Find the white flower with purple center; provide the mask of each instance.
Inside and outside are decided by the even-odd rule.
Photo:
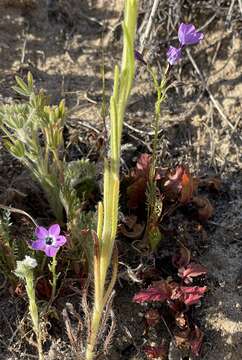
[[[57,252],[61,246],[65,244],[67,240],[66,240],[65,236],[61,235],[60,234],[60,227],[58,224],[54,224],[47,229],[41,226],[38,226],[35,231],[35,233],[37,240],[33,242],[32,243],[32,247],[35,251],[36,250],[44,251],[45,253],[48,257],[52,257],[56,256]]]

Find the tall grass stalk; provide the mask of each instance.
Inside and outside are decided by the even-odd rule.
[[[121,143],[124,114],[131,89],[135,71],[134,44],[136,29],[138,6],[138,0],[126,0],[123,25],[123,30],[124,38],[121,70],[117,65],[114,71],[114,83],[113,94],[110,100],[110,113],[111,127],[110,146],[111,154],[109,159],[105,159],[104,164],[104,189],[103,202],[98,205],[98,217],[97,234],[93,233],[94,247],[94,300],[90,332],[88,335],[86,351],[86,360],[90,360],[94,359],[96,346],[101,323],[101,319],[107,303],[115,283],[117,274],[117,256],[113,255],[114,245],[117,231],[119,199],[119,188],[120,184],[119,173],[120,167]],[[106,276],[113,256],[112,277],[108,287],[106,287]]]

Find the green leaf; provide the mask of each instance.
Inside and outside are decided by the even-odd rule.
[[[15,86],[12,87],[13,90],[21,95],[26,96],[30,96],[27,94],[25,93],[27,92],[19,87]]]
[[[33,89],[33,77],[31,73],[32,72],[28,72],[27,79],[28,83],[28,87],[29,89]]]

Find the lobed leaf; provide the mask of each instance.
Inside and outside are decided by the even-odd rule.
[[[180,289],[182,295],[181,298],[182,300],[185,304],[191,306],[189,305],[197,304],[201,298],[205,293],[207,291],[207,287],[206,286],[202,287],[197,286],[189,287],[181,286]]]
[[[180,268],[178,274],[184,281],[188,280],[191,282],[192,282],[192,278],[207,274],[207,268],[199,264],[191,262],[193,263],[191,263],[185,267]]]
[[[148,302],[152,302],[156,301],[163,302],[170,298],[171,293],[170,290],[168,283],[166,281],[160,280],[162,281],[154,282],[153,285],[155,286],[152,286],[145,290],[143,290],[138,293],[133,297],[133,301],[139,303]]]

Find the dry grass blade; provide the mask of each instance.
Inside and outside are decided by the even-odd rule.
[[[235,4],[235,0],[231,0],[231,2],[228,13],[226,19],[227,22],[230,22],[232,17],[233,9]]]
[[[238,0],[240,11],[242,17],[242,0]]]
[[[144,50],[145,45],[147,41],[148,40],[152,29],[152,25],[154,24],[154,21],[156,17],[156,15],[160,0],[154,0],[151,12],[149,18],[144,34],[141,38],[140,43],[141,41],[140,49],[140,53],[142,54]]]
[[[104,337],[104,335],[106,339],[103,346],[108,346],[109,341],[109,337],[111,341],[113,331],[112,330],[112,324],[114,326],[116,325],[111,323],[111,326],[109,331],[107,337],[105,335],[107,328],[107,323],[110,317],[113,323],[112,314],[112,310],[111,308],[113,300],[115,293],[115,291],[113,291],[109,298],[104,311],[103,316],[102,322],[100,328],[99,339]],[[112,333],[109,332],[112,331]],[[107,344],[106,342],[107,340]]]
[[[72,347],[76,350],[77,339],[73,332],[71,322],[66,308],[64,309],[63,309],[62,313],[65,325],[68,338]]]

